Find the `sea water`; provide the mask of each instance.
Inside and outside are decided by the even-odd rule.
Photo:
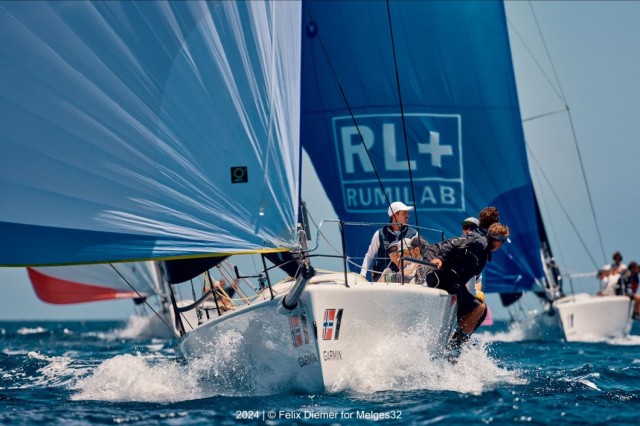
[[[320,394],[304,394],[277,386],[273,377],[260,377],[247,385],[245,366],[237,365],[235,349],[238,336],[229,336],[208,359],[186,362],[176,356],[175,341],[150,337],[140,338],[139,323],[94,322],[0,322],[0,424],[50,424],[79,425],[88,424],[165,425],[264,424],[534,424],[640,424],[640,323],[635,322],[631,337],[591,343],[568,343],[558,339],[525,341],[522,332],[504,322],[481,328],[456,364],[415,356],[412,347],[420,342],[390,340],[378,344],[373,352],[350,368],[331,392]]]

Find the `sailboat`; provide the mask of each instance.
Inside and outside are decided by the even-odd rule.
[[[5,123],[0,129],[0,187],[9,203],[0,212],[0,230],[5,242],[0,250],[0,264],[8,266],[48,266],[155,260],[180,263],[197,274],[210,266],[210,259],[255,254],[288,268],[290,277],[273,283],[267,269],[260,275],[257,295],[250,303],[222,311],[215,291],[178,302],[170,286],[175,324],[182,335],[178,348],[187,357],[209,357],[217,342],[234,340],[244,376],[268,372],[280,383],[311,393],[333,388],[363,356],[374,355],[373,343],[405,334],[419,337],[426,356],[440,353],[452,332],[456,307],[455,298],[442,290],[400,283],[376,284],[347,269],[364,250],[364,234],[371,236],[370,225],[351,225],[378,222],[386,211],[385,199],[407,199],[413,190],[416,211],[428,220],[427,232],[454,235],[461,219],[491,203],[500,206],[504,221],[514,230],[510,249],[486,271],[492,291],[528,289],[541,273],[536,223],[532,218],[533,192],[527,164],[502,2],[270,2],[21,2],[0,4],[0,111]],[[301,213],[301,145],[307,150],[326,188],[332,188],[341,236],[342,270],[327,273],[314,268]],[[359,178],[355,172],[383,171],[381,179]]]
[[[131,317],[125,331],[126,335],[133,337],[174,337],[178,334],[172,324],[175,324],[164,279],[157,262],[131,262],[115,264],[101,264],[40,267],[28,267],[27,272],[36,296],[44,302],[58,305],[77,304],[124,299],[133,299],[136,314]],[[145,305],[149,305],[149,309],[145,309]]]
[[[206,258],[246,254],[294,253],[297,260],[295,279],[267,284],[258,301],[211,318],[200,318],[193,329],[181,329],[180,351],[188,357],[207,356],[215,342],[230,334],[239,334],[242,344],[240,363],[253,371],[272,371],[279,380],[307,392],[328,389],[370,348],[371,342],[407,332],[421,337],[429,354],[443,347],[451,333],[456,299],[442,290],[394,283],[380,287],[353,273],[316,273],[304,249],[305,238],[299,233],[301,72],[303,13],[301,2],[62,2],[40,3],[17,2],[0,5],[0,108],[4,121],[1,132],[0,187],[9,203],[0,212],[0,227],[6,243],[0,253],[2,265],[31,267]],[[186,311],[203,306],[205,299],[188,304],[172,303],[180,324]]]

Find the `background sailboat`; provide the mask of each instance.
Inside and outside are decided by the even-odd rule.
[[[82,265],[45,267],[35,267],[27,268],[29,279],[38,298],[44,302],[57,305],[80,304],[121,299],[132,299],[135,305],[134,314],[128,319],[128,324],[119,335],[129,337],[148,337],[171,338],[178,335],[174,325],[167,286],[158,265],[154,262],[135,262],[133,263]]]
[[[603,206],[594,195],[594,189],[602,180],[602,176],[595,181],[586,177],[593,174],[583,154],[585,140],[592,139],[590,135],[580,131],[575,118],[575,111],[563,90],[566,84],[573,81],[573,77],[564,78],[556,73],[556,63],[566,60],[553,54],[553,46],[546,44],[547,33],[537,19],[538,5],[531,5],[526,9],[514,7],[517,12],[536,25],[535,30],[525,34],[512,27],[512,36],[517,45],[525,46],[526,52],[521,50],[521,57],[515,59],[527,64],[528,71],[521,71],[528,78],[518,79],[520,91],[527,91],[527,85],[534,82],[544,89],[531,97],[547,101],[537,104],[525,121],[525,127],[529,142],[527,146],[533,170],[538,179],[536,186],[538,200],[542,200],[544,208],[541,212],[541,218],[546,217],[547,229],[543,236],[547,248],[553,239],[556,254],[554,267],[559,267],[555,274],[563,273],[564,293],[573,295],[558,302],[550,313],[559,312],[558,318],[539,317],[539,321],[559,325],[567,340],[600,340],[605,337],[621,336],[629,332],[631,308],[625,298],[607,301],[601,298],[591,299],[600,288],[594,272],[609,258],[605,250],[605,242],[612,237],[603,232],[603,224],[610,225],[610,219],[622,213],[618,212],[608,217],[602,217]],[[552,141],[560,155],[540,157],[539,148]],[[564,170],[574,170],[572,177],[564,182],[553,178],[559,166]],[[563,125],[552,135],[542,136],[539,131],[555,122]],[[571,211],[567,207],[574,203],[575,194],[580,194],[581,207]],[[563,223],[569,233],[558,239],[559,232],[558,223]],[[566,183],[572,183],[571,194],[566,196]],[[552,300],[559,296],[548,293],[546,298]],[[582,256],[583,260],[576,263],[575,255]],[[619,243],[623,243],[623,236],[618,235]],[[575,269],[575,264],[582,264],[581,269]],[[566,250],[570,243],[574,248]],[[591,124],[583,123],[585,129]],[[559,161],[563,162],[561,166],[555,164]],[[584,219],[590,219],[585,226]],[[612,71],[616,67],[610,64]]]

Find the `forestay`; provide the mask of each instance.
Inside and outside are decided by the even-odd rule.
[[[0,186],[4,205],[0,211],[0,233],[3,237],[0,265],[23,265],[102,262],[280,249],[294,246],[299,193],[300,2],[53,2],[3,2],[0,7]]]

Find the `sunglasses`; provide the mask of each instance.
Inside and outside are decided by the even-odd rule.
[[[389,251],[389,254],[400,254],[401,252],[400,250],[392,250],[394,251]],[[408,253],[409,251],[409,249],[404,249],[403,251],[402,249],[402,253]]]

